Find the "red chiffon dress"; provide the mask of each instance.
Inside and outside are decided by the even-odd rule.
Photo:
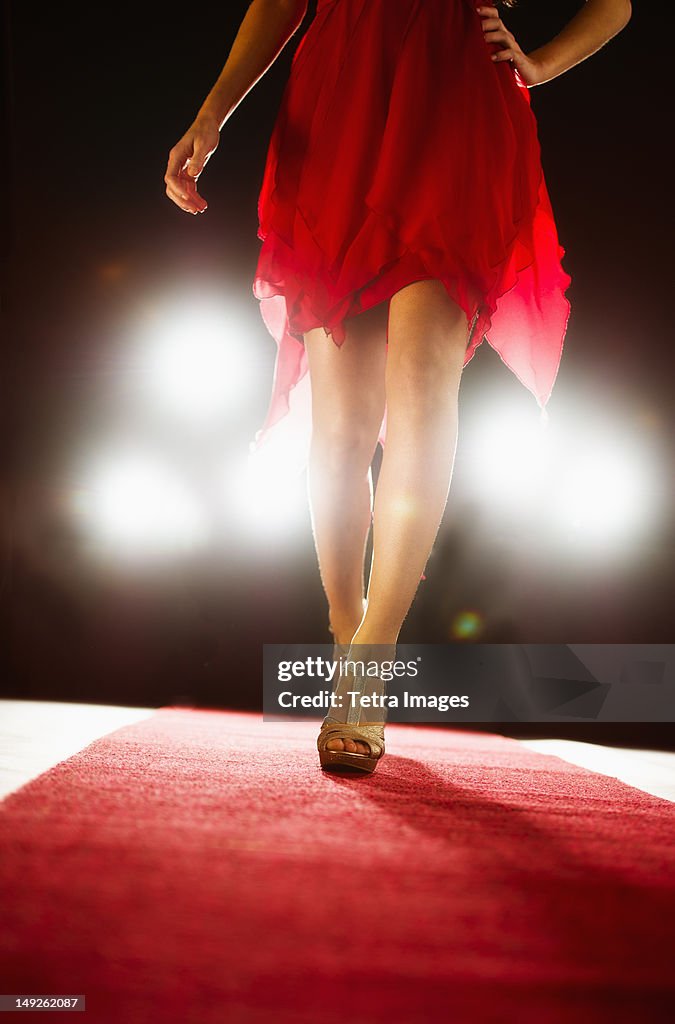
[[[345,338],[344,320],[389,298],[402,287],[421,279],[438,278],[465,313],[470,336],[464,366],[485,338],[544,410],[557,375],[570,311],[565,293],[572,280],[560,264],[563,256],[541,166],[537,127],[527,88],[511,63],[490,59],[501,46],[486,42],[473,0],[318,0],[316,13],[296,50],[269,146],[258,206],[260,251],[253,287],[264,322],[278,345],[271,399],[265,420],[251,447],[252,456],[267,454],[266,462],[304,467],[311,430],[311,397],[303,332],[322,327],[328,344],[341,345]],[[386,413],[379,438],[386,440]]]

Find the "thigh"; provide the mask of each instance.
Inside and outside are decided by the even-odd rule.
[[[402,360],[409,363],[419,362],[430,368],[441,370],[455,370],[462,367],[469,338],[469,329],[465,312],[449,295],[443,283],[436,278],[414,282],[391,296],[388,328],[389,336],[389,358],[393,364]]]
[[[374,422],[379,429],[384,411],[385,397],[385,372],[387,349],[388,302],[384,302],[344,321],[346,338],[340,347],[330,338],[321,326],[304,334],[311,385],[313,418],[315,426],[324,423],[340,428],[371,428]]]

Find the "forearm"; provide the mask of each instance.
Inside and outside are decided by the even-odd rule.
[[[585,4],[555,38],[527,55],[542,67],[544,75],[539,84],[553,79],[587,58],[598,50],[626,26],[632,14],[630,0],[586,0]]]
[[[307,0],[252,0],[241,24],[223,69],[200,109],[196,119],[207,119],[216,123],[221,128],[245,96],[274,62],[303,20],[307,7]]]

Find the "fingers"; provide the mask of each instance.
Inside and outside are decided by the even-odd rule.
[[[170,151],[164,179],[166,186],[166,194],[174,203],[187,212],[194,212],[194,204],[191,200],[187,189],[182,179],[183,175],[183,170],[187,157],[186,147],[179,144]]]
[[[192,195],[187,191],[180,191],[173,185],[167,182],[166,189],[166,195],[179,207],[186,212],[195,215],[205,210],[208,206],[195,190]]]
[[[210,155],[208,150],[195,147],[195,151],[188,161],[182,179],[189,198],[196,203],[198,212],[203,212],[207,208],[207,204],[199,194],[196,187],[196,180],[201,173]]]
[[[502,61],[512,61],[516,56],[515,51],[509,49],[505,49],[491,55],[491,59],[495,62]]]
[[[208,149],[196,145],[194,152],[190,158],[187,165],[187,172],[191,177],[196,178],[202,171],[210,155]]]
[[[513,60],[517,54],[518,48],[513,34],[503,25],[496,7],[478,7],[477,12],[482,16],[482,27],[485,41],[496,45],[504,44],[503,48],[490,54],[493,62]]]
[[[496,29],[484,32],[484,37],[486,42],[496,44],[503,44],[507,48],[511,48],[515,42],[514,38],[506,29]],[[491,55],[495,56],[496,52]]]
[[[181,172],[179,180],[181,184],[183,193],[187,196],[187,200],[192,207],[191,212],[204,212],[208,205],[204,199],[199,194],[197,190],[195,176],[190,174],[187,168]]]
[[[194,174],[191,178],[186,171],[186,165],[191,158],[191,154],[186,151],[186,147],[179,144],[170,151],[164,179],[166,186],[166,195],[178,206],[186,212],[194,214],[206,211],[207,203],[197,192]]]
[[[188,185],[182,176],[174,181],[166,180],[166,195],[178,206],[186,212],[195,214],[206,211],[208,205],[203,198],[198,193],[193,183]]]

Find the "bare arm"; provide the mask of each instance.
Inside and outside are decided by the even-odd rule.
[[[632,9],[630,0],[586,0],[585,4],[554,39],[530,53],[529,57],[540,64],[545,74],[541,82],[548,81],[560,75],[596,52],[627,25],[631,17]]]
[[[632,9],[630,0],[586,0],[585,4],[554,39],[525,55],[514,37],[502,23],[495,7],[480,7],[476,9],[483,19],[483,29],[486,41],[499,44],[500,49],[491,56],[494,61],[510,60],[528,86],[538,85],[551,80],[595,53],[627,25],[631,17]]]
[[[218,145],[220,130],[243,99],[274,62],[303,20],[307,9],[307,0],[252,0],[241,24],[222,71],[199,110],[192,125],[170,152],[165,177],[167,196],[182,209],[193,214],[205,212],[207,204],[196,188],[196,180]]]
[[[303,20],[307,9],[307,0],[252,0],[241,24],[222,72],[199,110],[197,118],[212,120],[220,130],[241,101],[274,62]]]

